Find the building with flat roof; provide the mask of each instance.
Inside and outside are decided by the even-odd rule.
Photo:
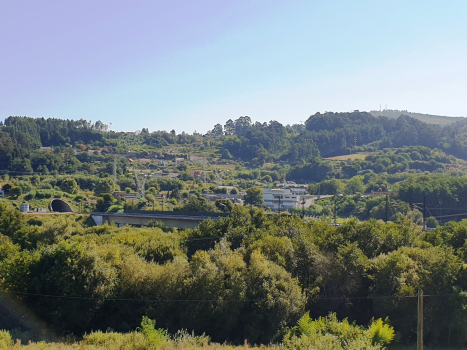
[[[287,181],[287,182],[276,184],[276,187],[279,188],[285,189],[286,188],[290,189],[292,193],[303,195],[307,192],[308,188],[308,185],[306,184],[298,184],[292,181]]]
[[[265,206],[274,210],[285,210],[297,207],[300,205],[302,199],[300,194],[293,193],[290,189],[286,188],[282,189],[278,189],[264,188],[263,191],[263,199]]]

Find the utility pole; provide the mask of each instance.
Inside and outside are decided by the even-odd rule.
[[[423,350],[423,290],[419,288],[418,290],[418,294],[417,321],[417,350]]]
[[[301,203],[302,205],[302,219],[304,219],[305,213],[305,207],[304,207],[306,202],[303,198]]]
[[[334,222],[336,225],[337,221],[337,197],[335,194],[334,199]]]
[[[386,195],[386,219],[385,221],[387,224],[388,220],[388,195]]]
[[[357,139],[357,137],[354,137],[354,151],[356,149]]]
[[[281,199],[280,195],[277,195],[273,197],[273,198],[277,199],[278,203],[278,212],[280,215],[281,209]]]
[[[116,155],[114,155],[113,168],[113,180],[115,184],[117,183],[116,174],[117,166],[117,162]]]
[[[423,226],[425,229],[426,225],[426,195],[424,195],[423,206]]]

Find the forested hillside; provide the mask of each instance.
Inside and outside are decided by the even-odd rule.
[[[0,137],[2,150],[1,155],[3,161],[25,156],[31,150],[44,146],[78,146],[82,144],[98,147],[108,147],[108,152],[140,146],[142,148],[161,148],[172,145],[181,145],[190,146],[195,142],[201,142],[205,146],[215,145],[221,149],[220,155],[227,159],[232,158],[256,163],[275,161],[285,161],[291,164],[310,160],[319,156],[327,157],[351,152],[357,150],[375,150],[389,147],[424,146],[432,149],[437,148],[462,159],[467,159],[467,123],[464,119],[443,127],[439,125],[429,124],[407,116],[401,116],[396,119],[384,117],[375,117],[368,113],[355,111],[351,113],[317,113],[306,120],[305,125],[283,125],[276,121],[265,123],[253,123],[249,117],[241,117],[235,121],[229,120],[224,125],[218,124],[207,135],[170,132],[159,131],[151,132],[144,128],[138,135],[109,131],[108,126],[99,121],[93,124],[84,120],[75,121],[52,119],[37,119],[21,117],[8,117],[1,129]]]

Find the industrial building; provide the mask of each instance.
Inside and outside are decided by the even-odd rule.
[[[275,189],[267,188],[263,188],[263,199],[265,206],[274,210],[286,210],[297,207],[299,207],[302,205],[309,206],[314,203],[311,195],[305,195],[303,191],[295,192],[289,188]]]

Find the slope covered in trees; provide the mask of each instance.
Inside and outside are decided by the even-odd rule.
[[[369,324],[372,318],[388,318],[405,343],[413,341],[416,327],[416,291],[421,287],[433,296],[425,304],[425,336],[430,344],[467,344],[464,328],[467,321],[465,263],[467,222],[451,223],[434,231],[424,232],[409,219],[402,217],[396,222],[387,224],[373,220],[361,223],[352,219],[336,228],[323,221],[306,222],[297,216],[264,215],[263,210],[235,207],[230,217],[216,221],[205,221],[195,230],[165,232],[159,228],[118,228],[110,226],[85,227],[75,218],[63,216],[25,220],[21,214],[0,202],[0,289],[29,308],[59,334],[71,333],[78,335],[94,330],[111,328],[116,331],[128,332],[139,325],[143,316],[158,320],[158,326],[173,332],[185,328],[199,334],[205,332],[216,341],[267,343],[273,340],[280,341],[306,312],[313,318],[335,312],[339,321],[346,317],[360,325]],[[12,318],[0,318],[0,327],[11,327]],[[293,329],[288,337],[300,336],[304,330]]]
[[[77,121],[53,119],[37,119],[22,117],[8,117],[0,130],[0,144],[3,160],[27,156],[27,152],[42,146],[60,146],[85,144],[101,147],[125,148],[129,145],[139,145],[144,147],[161,148],[171,145],[190,145],[195,142],[219,147],[221,157],[232,158],[260,163],[271,161],[285,161],[291,163],[307,161],[320,156],[325,157],[347,153],[351,150],[365,149],[372,150],[390,147],[421,146],[440,149],[459,158],[467,159],[467,121],[461,120],[446,126],[431,124],[403,115],[396,119],[384,117],[375,117],[368,113],[355,111],[351,113],[317,113],[309,117],[303,125],[283,125],[275,120],[268,123],[252,122],[249,117],[241,117],[234,121],[228,120],[224,126],[218,124],[205,135],[159,131],[151,132],[144,128],[139,135],[133,135],[108,131],[108,126],[99,121],[93,124],[84,120]]]

